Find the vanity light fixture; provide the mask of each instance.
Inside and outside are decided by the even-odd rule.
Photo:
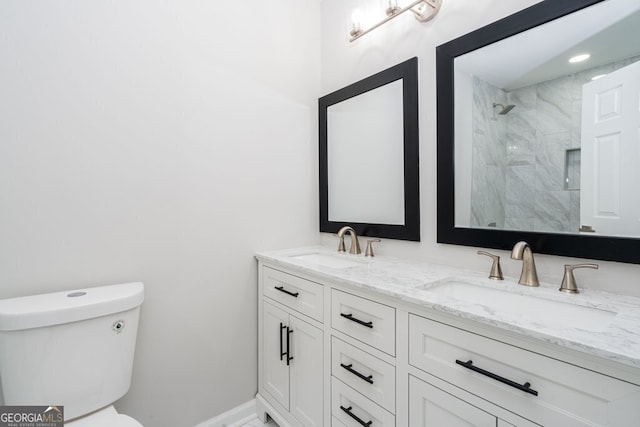
[[[582,62],[590,58],[590,54],[581,54],[571,57],[569,60],[570,63],[577,63]]]
[[[405,12],[410,10],[418,21],[423,22],[427,22],[438,14],[443,0],[412,0],[411,3],[404,7],[400,7],[397,0],[388,0],[388,6],[385,11],[387,16],[376,24],[365,30],[362,29],[359,18],[360,16],[357,10],[352,16],[352,28],[349,33],[351,37],[349,42],[352,42]]]

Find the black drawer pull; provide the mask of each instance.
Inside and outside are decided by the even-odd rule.
[[[294,331],[288,327],[287,326],[287,331],[286,350],[286,365],[288,366],[290,365],[290,361],[294,359],[294,358],[290,356],[290,337],[291,335]]]
[[[280,333],[279,331],[280,337],[280,358],[281,362],[283,360],[283,356],[287,355],[287,352],[283,352],[283,342],[282,331],[287,328],[281,321],[280,324]]]
[[[372,421],[365,422],[357,416],[351,412],[352,407],[351,406],[347,408],[341,405],[340,408],[352,418],[364,427],[369,427],[372,423]]]
[[[466,368],[481,374],[508,385],[535,396],[538,396],[538,392],[530,388],[531,384],[527,382],[523,385],[490,372],[475,366],[473,366],[472,361],[463,362],[459,360],[456,360],[456,363]]]
[[[372,375],[366,376],[364,375],[352,368],[353,364],[346,365],[341,363],[340,366],[342,367],[351,373],[362,379],[370,384],[373,384],[374,382],[372,379]]]
[[[275,287],[275,289],[292,296],[294,297],[298,297],[299,293],[300,292],[292,292],[285,290],[283,286]]]
[[[363,321],[353,317],[352,314],[347,314],[341,313],[340,315],[352,321],[362,325],[369,328],[373,328],[373,323],[372,321],[366,322]]]

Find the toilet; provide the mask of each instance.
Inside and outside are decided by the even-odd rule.
[[[126,394],[130,386],[140,307],[144,297],[144,285],[138,282],[0,300],[0,369],[1,405],[51,405],[64,406],[65,427],[143,427],[138,421],[115,410],[112,404]]]

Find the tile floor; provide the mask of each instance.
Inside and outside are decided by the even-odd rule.
[[[273,420],[269,420],[268,423],[264,424],[260,419],[256,418],[256,419],[241,425],[240,427],[278,427],[278,426]]]

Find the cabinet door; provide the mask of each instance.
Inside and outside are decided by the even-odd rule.
[[[409,427],[468,427],[472,426],[481,427],[494,427],[498,424],[496,417],[471,405],[460,399],[414,377],[410,377],[409,400]]]
[[[289,384],[289,367],[286,362],[286,356],[280,356],[286,351],[287,329],[289,325],[289,315],[284,311],[268,303],[263,302],[262,343],[262,365],[263,385],[267,393],[268,393],[287,410],[289,409],[289,397],[290,393]]]
[[[290,336],[290,354],[293,358],[290,363],[290,385],[291,389],[290,400],[290,412],[300,423],[307,427],[323,426],[323,331],[293,316],[290,316],[290,328],[292,332]]]

